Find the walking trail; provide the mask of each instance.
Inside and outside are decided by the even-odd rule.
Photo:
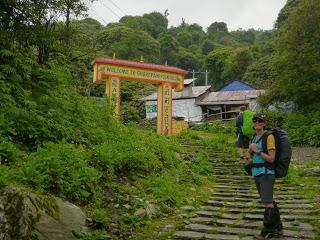
[[[262,227],[263,214],[264,210],[260,203],[253,179],[252,177],[245,175],[240,163],[229,154],[220,152],[209,151],[209,158],[213,165],[216,182],[215,189],[210,199],[187,221],[184,228],[175,232],[174,239],[206,239],[229,240],[248,240],[253,239],[253,235],[258,234]],[[315,239],[315,230],[310,223],[314,218],[313,207],[313,203],[308,200],[297,191],[295,187],[291,185],[283,179],[276,179],[274,198],[279,204],[282,219],[284,228],[284,237],[280,239]]]

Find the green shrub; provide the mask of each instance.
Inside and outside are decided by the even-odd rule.
[[[235,123],[231,122],[232,123],[220,122],[216,122],[214,123],[205,123],[199,124],[192,126],[193,131],[194,130],[211,132],[212,133],[222,133],[231,134],[235,132]]]
[[[288,116],[285,121],[285,128],[289,134],[291,140],[294,145],[301,145],[320,146],[320,110],[319,112],[303,113],[293,113]]]
[[[283,112],[277,111],[264,111],[264,114],[266,114],[268,121],[268,127],[278,128],[282,128],[284,124],[284,122],[287,116],[287,114]]]
[[[105,139],[105,143],[96,147],[95,152],[95,156],[93,160],[93,165],[99,167],[101,170],[106,171],[111,175],[124,172],[129,173],[133,172],[138,173],[148,173],[148,174],[161,171],[163,167],[173,166],[176,165],[178,160],[175,152],[181,151],[177,144],[170,140],[152,133],[137,131],[136,129],[127,127],[125,128],[119,126],[117,133],[108,133],[111,135]]]
[[[65,197],[71,200],[80,201],[88,200],[94,194],[100,175],[98,171],[91,167],[89,167],[87,163],[91,153],[86,152],[83,148],[64,143],[57,144],[51,143],[47,143],[43,148],[39,148],[37,152],[31,154],[22,168],[22,172],[21,181],[28,186],[32,187],[41,191],[47,191],[60,196]]]
[[[282,128],[286,130],[293,145],[301,145],[316,146],[314,147],[320,146],[320,111],[303,112],[289,113],[289,114],[277,111],[263,111],[267,115],[268,121],[268,126],[273,127]]]
[[[9,165],[17,161],[21,155],[21,153],[13,143],[9,141],[0,141],[0,165],[3,164]]]
[[[203,150],[198,153],[197,154],[194,160],[192,160],[190,164],[190,169],[194,172],[203,175],[208,175],[213,172],[212,165],[209,161],[208,158],[208,153],[204,150]]]
[[[14,175],[11,170],[10,167],[6,166],[1,166],[0,164],[0,188],[6,186],[13,181]]]

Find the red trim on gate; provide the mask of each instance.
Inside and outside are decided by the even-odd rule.
[[[94,64],[107,64],[119,66],[123,66],[136,68],[152,70],[159,71],[163,71],[173,73],[186,75],[187,73],[188,72],[184,70],[176,67],[167,66],[163,65],[152,64],[148,63],[144,63],[133,61],[116,59],[106,58],[97,58],[91,63]]]

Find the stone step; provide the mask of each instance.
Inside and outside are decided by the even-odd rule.
[[[221,188],[217,188],[216,187],[215,192],[222,192],[227,193],[234,194],[238,192],[240,193],[253,194],[257,192],[256,190],[252,188],[253,189],[235,189],[227,188],[223,188],[219,187]]]
[[[207,206],[205,205],[201,207],[202,210],[207,211],[222,211],[228,213],[228,212],[233,213],[246,213],[259,214],[263,214],[264,212],[264,208],[260,206],[259,208],[248,209],[238,208],[227,208],[221,207]],[[310,212],[309,210],[301,209],[281,208],[280,210],[281,214],[288,213],[302,215],[306,215],[310,214]]]
[[[219,233],[241,235],[252,235],[259,234],[259,230],[243,228],[239,228],[223,227],[212,226],[208,225],[200,224],[190,224],[186,226],[186,228],[187,230],[200,232],[215,233]]]
[[[305,215],[286,215],[282,214],[281,217],[281,219],[284,219],[290,221],[301,220],[306,221],[310,221],[314,220],[314,218],[313,216]],[[244,217],[244,219],[253,220],[263,220],[263,215],[261,214],[246,214]]]
[[[253,180],[252,177],[246,176],[231,175],[229,176],[217,174],[212,175],[213,177],[218,178],[234,179],[247,180],[245,179],[249,180]]]
[[[291,209],[289,208],[294,209],[312,209],[313,207],[313,205],[311,204],[302,203],[300,204],[292,204],[286,203],[282,204],[280,203],[278,204],[280,209],[282,208],[286,209],[285,208]]]
[[[215,188],[219,189],[217,188],[223,189],[227,189],[231,190],[229,189],[244,190],[250,190],[255,189],[255,185],[254,187],[254,189],[252,185],[243,186],[227,184],[223,185],[224,184],[217,184],[216,183]]]
[[[241,186],[244,187],[242,186],[248,187],[250,188],[254,186],[255,189],[255,184],[252,180],[252,182],[248,182],[247,180],[229,179],[230,180],[226,179],[220,180],[222,179],[216,179],[216,184],[219,185],[237,186]]]
[[[275,240],[297,240],[297,238],[286,237],[283,237],[279,238],[272,238]],[[247,237],[242,237],[241,240],[254,240],[254,237],[252,236],[245,236]]]
[[[262,206],[258,206],[258,204],[257,202],[249,201],[245,203],[235,202],[225,202],[213,200],[208,200],[207,203],[208,205],[213,206],[221,207],[221,206],[225,207],[244,208],[261,207],[262,209]],[[286,203],[282,204],[281,201],[278,205],[280,209],[287,209],[285,208],[292,209],[312,209],[313,207],[313,205],[311,204],[307,204],[303,203],[299,204],[294,204]]]
[[[257,205],[255,204],[251,201],[250,201],[246,203],[240,203],[224,202],[212,200],[208,200],[207,203],[210,206],[218,206],[223,207],[240,208],[251,208],[255,206]]]
[[[230,161],[227,159],[220,159],[218,158],[214,159],[210,159],[210,156],[208,159],[211,164],[216,167],[229,167],[229,169],[235,169],[244,171],[244,168],[239,165],[239,162],[234,162]]]
[[[262,226],[262,221],[250,220],[246,220],[240,219],[242,220],[232,219],[215,219],[211,217],[193,217],[195,218],[191,218],[191,222],[194,223],[199,223],[208,225],[209,224],[217,225],[221,226],[225,226],[229,225],[235,227],[240,227],[249,228],[260,229]],[[284,220],[282,222],[285,229],[291,230],[295,230],[312,231],[314,230],[313,226],[307,223],[296,221],[292,222],[288,222]]]
[[[234,192],[227,193],[229,192],[214,192],[213,195],[216,196],[224,196],[228,197],[233,196],[239,196],[251,198],[259,198],[259,195],[255,193],[250,194],[246,193],[241,193],[233,191]]]
[[[240,228],[232,227],[220,227],[201,224],[190,224],[186,226],[186,229],[190,231],[200,232],[225,234],[244,235],[248,235],[252,236],[260,233],[261,232],[257,229]],[[315,237],[313,233],[308,231],[300,231],[288,230],[284,230],[283,233],[285,237],[301,238],[306,239],[314,239],[314,236]]]
[[[239,240],[239,238],[237,235],[219,234],[210,234],[201,232],[187,231],[178,231],[174,234],[174,238],[177,239],[198,239],[202,240],[204,239],[221,240]]]
[[[219,184],[219,182],[216,186],[215,191],[212,195],[222,195],[231,197],[235,195],[243,196],[246,197],[250,197],[254,196],[255,197],[259,197],[256,190],[255,186],[244,186],[228,185],[230,186]],[[274,193],[275,199],[302,199],[300,200],[306,199],[297,192],[292,192],[283,190],[275,189]]]
[[[258,198],[252,199],[237,197],[229,197],[219,196],[217,197],[213,196],[215,197],[210,197],[209,200],[213,200],[220,201],[225,202],[223,201],[234,202],[243,202],[254,201],[254,200],[258,201]]]
[[[235,168],[231,166],[226,166],[216,165],[212,167],[214,168],[212,169],[218,170],[216,171],[221,171],[225,172],[223,171],[238,172],[243,172],[243,169],[237,168]]]
[[[256,190],[256,188],[253,184],[247,185],[239,185],[241,186],[234,184],[235,185],[228,183],[230,184],[224,183],[226,184],[216,184],[215,187],[216,189],[220,189],[237,190]],[[297,195],[300,194],[296,191],[286,189],[282,188],[277,188],[279,187],[275,186],[275,192],[278,193],[282,193],[285,195]]]
[[[228,197],[237,196],[245,197],[250,199],[254,199],[259,198],[259,196],[256,191],[253,193],[245,193],[233,191],[229,192],[215,192],[214,191],[213,196],[224,196]],[[283,194],[283,195],[276,192],[275,193],[275,198],[276,200],[291,199],[291,200],[298,199],[304,199],[303,196],[297,194],[295,195]]]
[[[222,201],[235,202],[246,202],[251,200],[256,202],[258,199],[259,198],[247,199],[249,198],[239,197],[226,197],[222,196],[218,197],[214,196],[215,197],[210,197],[210,200]],[[305,199],[284,199],[276,203],[283,203],[281,204],[288,203],[303,203],[310,204],[310,201]],[[261,203],[259,200],[258,203]]]
[[[211,176],[214,176],[216,179],[221,180],[227,180],[225,181],[232,180],[239,180],[247,182],[254,182],[254,180],[252,176],[244,175],[246,174],[236,175],[231,175],[219,174],[215,174]],[[290,190],[296,190],[296,188],[291,186],[291,185],[284,180],[280,180],[276,179],[276,186],[282,186],[287,188]],[[244,170],[238,170],[235,172],[240,172]],[[226,169],[226,171],[230,171],[230,169]]]

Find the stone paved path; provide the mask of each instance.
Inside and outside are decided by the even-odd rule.
[[[209,156],[214,168],[216,180],[215,190],[211,197],[186,223],[184,229],[175,232],[174,239],[206,239],[229,240],[248,240],[253,239],[253,235],[259,233],[262,225],[263,214],[264,210],[259,200],[252,177],[245,175],[240,163],[228,154],[221,152],[211,152]],[[315,235],[313,227],[310,223],[313,219],[312,209],[314,205],[297,192],[296,189],[284,180],[277,179],[275,187],[275,198],[279,205],[284,228],[284,237],[280,239],[314,239]]]

